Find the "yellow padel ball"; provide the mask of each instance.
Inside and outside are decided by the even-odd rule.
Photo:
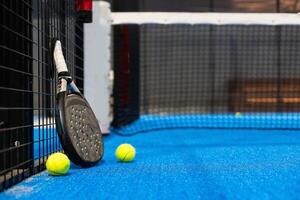
[[[241,113],[240,112],[236,112],[235,115],[236,117],[240,117],[241,115]]]
[[[70,161],[68,157],[65,154],[61,153],[55,153],[51,155],[50,155],[46,162],[46,168],[49,174],[57,176],[62,175],[63,175],[67,174],[70,168]]]
[[[136,152],[134,147],[130,144],[121,144],[121,146],[120,144],[116,150],[115,155],[120,162],[131,162],[135,157]]]

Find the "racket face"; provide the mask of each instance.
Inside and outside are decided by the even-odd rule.
[[[64,146],[66,153],[70,155],[70,159],[76,164],[83,166],[90,166],[96,163],[101,159],[103,155],[103,151],[102,134],[97,120],[92,110],[87,102],[81,95],[77,94],[69,94],[64,96],[64,104],[59,106],[64,106],[63,111],[65,112],[59,116],[65,118],[59,120],[64,123],[62,123],[62,133],[61,133]]]

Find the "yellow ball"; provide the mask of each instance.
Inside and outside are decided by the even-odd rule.
[[[240,112],[236,112],[235,115],[236,117],[240,117],[241,115],[241,113]]]
[[[68,173],[70,166],[70,161],[68,157],[65,154],[61,153],[55,153],[51,155],[50,155],[46,162],[46,168],[49,174],[57,176],[62,175],[66,175],[64,174]]]
[[[116,150],[115,155],[120,162],[131,162],[135,157],[136,152],[134,147],[132,145],[128,144],[121,144],[121,146],[120,144]]]

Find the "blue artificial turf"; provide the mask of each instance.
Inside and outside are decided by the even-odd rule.
[[[31,199],[133,199],[258,199],[300,199],[300,133],[296,131],[233,130],[182,129],[154,131],[135,135],[130,137],[124,137],[113,135],[105,137],[105,155],[103,161],[95,167],[87,169],[82,169],[72,166],[69,174],[61,177],[48,176],[47,172],[43,172],[30,178],[0,194],[0,199],[26,198]],[[117,162],[114,156],[114,151],[118,145],[125,142],[133,144],[137,151],[137,156],[134,162],[126,164]]]

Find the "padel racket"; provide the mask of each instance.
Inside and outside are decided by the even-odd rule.
[[[89,167],[94,165],[103,157],[103,149],[102,134],[97,120],[94,113],[89,104],[74,83],[67,68],[60,41],[54,38],[51,45],[54,64],[58,73],[57,100],[57,107],[55,120],[58,133],[61,144],[65,152],[74,164],[84,167]]]

